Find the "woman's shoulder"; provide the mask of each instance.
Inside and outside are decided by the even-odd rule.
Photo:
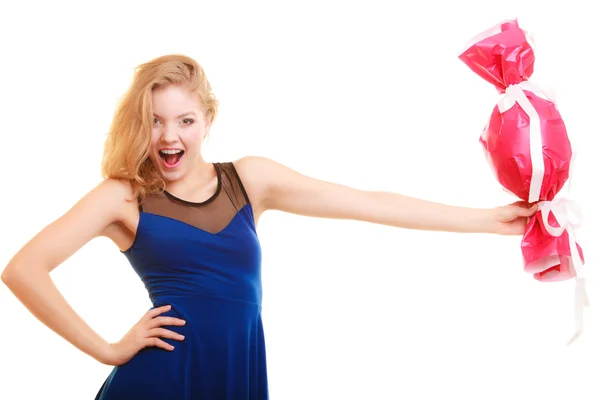
[[[100,182],[97,188],[101,193],[114,201],[120,202],[122,201],[124,202],[136,200],[134,191],[133,186],[130,181],[125,179],[111,178],[107,178]]]
[[[234,166],[237,172],[246,175],[260,175],[265,173],[276,164],[273,160],[266,157],[260,156],[245,156],[240,158],[230,161],[226,164],[230,164]]]
[[[257,186],[261,186],[273,165],[273,161],[265,157],[259,156],[245,156],[226,163],[232,165],[241,180],[249,185]]]
[[[121,220],[127,215],[130,214],[130,210],[137,210],[137,198],[133,186],[129,180],[125,179],[109,178],[105,178],[87,195],[95,198],[96,204],[102,204],[102,207],[110,211],[114,214],[116,219]]]

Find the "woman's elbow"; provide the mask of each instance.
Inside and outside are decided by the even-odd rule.
[[[26,276],[30,275],[31,271],[26,271],[26,270],[21,263],[14,262],[10,262],[5,268],[0,277],[2,281],[7,287],[12,288],[27,280]]]
[[[8,287],[10,288],[13,283],[15,279],[15,274],[10,264],[9,264],[3,271],[1,275],[0,276],[1,281]]]
[[[18,280],[19,270],[17,266],[13,263],[9,263],[5,268],[0,276],[1,279],[4,284],[9,287],[17,280]]]

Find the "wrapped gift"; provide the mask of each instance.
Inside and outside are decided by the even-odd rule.
[[[497,179],[505,189],[519,198],[530,203],[539,202],[539,211],[529,220],[521,244],[525,270],[538,280],[543,282],[566,280],[572,278],[576,281],[576,331],[572,341],[582,332],[582,310],[587,303],[583,270],[584,259],[582,249],[575,241],[575,231],[581,223],[581,213],[574,201],[567,197],[568,187],[567,183],[572,173],[573,151],[567,129],[557,107],[553,94],[531,82],[530,78],[534,71],[535,56],[533,42],[529,34],[520,28],[516,19],[502,22],[472,39],[467,48],[459,57],[471,70],[495,87],[500,96],[479,139],[489,163]]]

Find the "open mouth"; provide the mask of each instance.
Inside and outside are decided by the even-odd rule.
[[[160,157],[163,162],[163,165],[168,168],[173,168],[177,166],[180,162],[184,154],[184,150],[160,150],[159,153]]]

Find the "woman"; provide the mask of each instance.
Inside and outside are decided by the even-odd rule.
[[[490,209],[474,209],[448,206],[391,193],[363,191],[307,177],[269,159],[258,157],[245,157],[233,162],[209,163],[202,158],[201,150],[217,112],[218,104],[202,69],[193,59],[181,55],[162,56],[138,67],[132,84],[117,110],[106,142],[103,163],[104,180],[64,215],[41,231],[15,255],[2,274],[2,280],[37,318],[72,344],[98,361],[115,367],[97,395],[97,399],[268,399],[268,391],[265,350],[261,318],[260,246],[254,226],[266,210],[278,210],[306,216],[357,220],[412,229],[522,235],[527,220],[537,207],[517,204]],[[144,283],[154,305],[119,342],[108,343],[90,328],[74,311],[53,284],[49,273],[97,235],[110,238],[127,258]]]

